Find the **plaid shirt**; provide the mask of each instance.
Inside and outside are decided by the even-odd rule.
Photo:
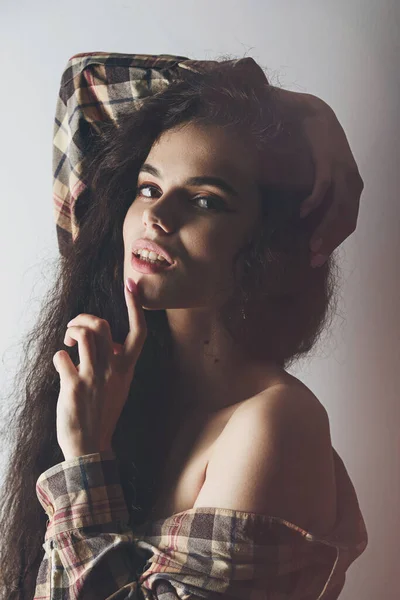
[[[53,203],[59,251],[64,256],[79,231],[74,215],[74,206],[86,187],[82,177],[82,161],[84,153],[92,135],[101,132],[96,123],[107,121],[117,123],[120,116],[140,106],[142,99],[165,89],[171,82],[179,79],[185,69],[202,73],[217,61],[195,61],[182,56],[130,54],[98,52],[76,54],[70,58],[62,75],[60,89],[56,107],[53,143]],[[263,70],[250,56],[242,59],[228,61],[244,69],[247,77],[261,78],[268,83]]]
[[[341,459],[334,449],[338,494],[338,516],[335,526],[329,535],[317,536],[279,517],[212,507],[198,507],[178,513],[166,518],[147,522],[133,530],[128,527],[129,515],[119,478],[117,459],[113,451],[89,454],[61,462],[41,474],[36,485],[37,496],[49,518],[43,546],[45,554],[38,572],[34,600],[191,600],[223,598],[227,600],[336,600],[343,587],[347,568],[366,548],[368,541],[365,525],[354,488]]]

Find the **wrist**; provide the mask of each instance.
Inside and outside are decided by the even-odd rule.
[[[97,445],[95,446],[89,445],[82,446],[73,448],[63,451],[64,459],[66,461],[86,455],[104,452],[113,452],[111,445]]]

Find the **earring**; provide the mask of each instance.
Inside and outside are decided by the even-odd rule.
[[[241,312],[242,314],[242,318],[245,319],[246,319],[246,314],[244,309],[242,306]]]

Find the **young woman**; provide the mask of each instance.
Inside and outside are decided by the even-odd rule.
[[[211,64],[205,73],[190,71],[119,117],[118,125],[102,125],[99,136],[86,146],[81,170],[85,184],[75,205],[75,238],[69,252],[65,251],[53,291],[32,334],[37,337],[36,354],[26,378],[26,398],[18,417],[17,441],[6,483],[2,569],[4,598],[75,598],[80,600],[121,598],[337,598],[343,586],[347,567],[366,549],[367,535],[355,492],[344,465],[331,444],[328,415],[321,403],[307,387],[287,372],[289,364],[312,349],[334,309],[336,272],[332,257],[318,270],[310,265],[309,240],[330,198],[304,220],[300,216],[300,203],[312,192],[315,175],[311,153],[295,122],[287,119],[277,96],[259,69],[237,60]]]

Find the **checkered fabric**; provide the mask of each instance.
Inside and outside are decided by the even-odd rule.
[[[366,548],[368,541],[367,533],[354,488],[342,460],[333,448],[338,492],[338,514],[336,523],[329,535],[319,536],[279,517],[220,508],[200,507],[187,510],[159,520],[148,521],[133,531],[128,527],[129,515],[118,473],[117,459],[112,450],[80,456],[55,465],[40,475],[36,488],[38,499],[49,518],[43,546],[45,554],[39,569],[34,600],[198,600],[202,598],[232,600],[336,600],[344,586],[346,569]]]
[[[117,124],[120,116],[139,107],[142,99],[163,90],[172,82],[180,79],[185,70],[201,73],[218,61],[195,61],[182,56],[110,53],[102,52],[79,53],[70,58],[63,72],[56,108],[53,143],[53,204],[59,250],[62,255],[66,255],[77,234],[78,229],[74,214],[74,206],[86,187],[82,175],[82,161],[92,136],[100,131],[98,124],[105,121]],[[268,85],[268,80],[260,66],[250,57],[222,62],[233,63],[237,68],[244,69],[247,77],[262,78]]]

